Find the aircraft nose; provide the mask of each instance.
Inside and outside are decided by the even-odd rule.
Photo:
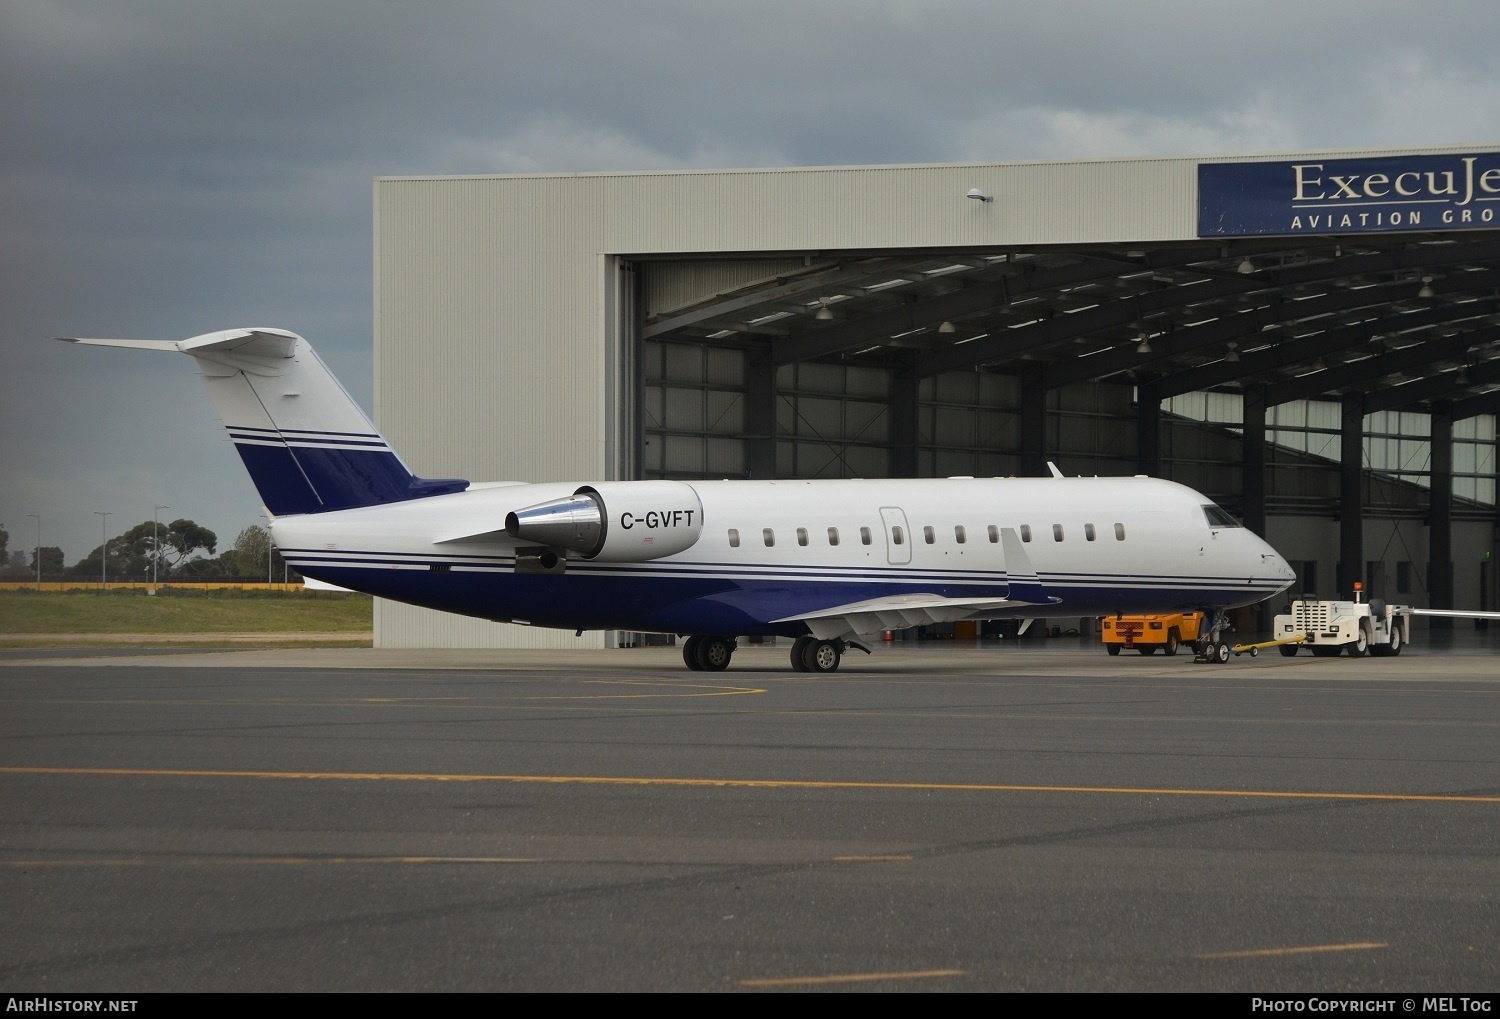
[[[1262,571],[1274,577],[1283,582],[1283,589],[1295,581],[1295,572],[1288,562],[1273,548],[1262,540],[1262,548],[1260,554]]]

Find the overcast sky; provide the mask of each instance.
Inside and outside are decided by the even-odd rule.
[[[55,335],[173,338],[242,325],[277,326],[304,334],[367,409],[372,397],[372,178],[387,175],[990,161],[1433,145],[1500,146],[1500,8],[1492,0],[1181,2],[740,1],[732,4],[637,0],[397,3],[374,0],[0,0],[0,501],[12,549],[34,545],[40,513],[43,545],[61,545],[70,565],[99,543],[102,510],[112,537],[167,504],[163,519],[187,516],[219,532],[222,550],[261,513],[188,357],[60,345]]]

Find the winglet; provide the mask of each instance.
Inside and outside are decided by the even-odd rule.
[[[1046,591],[1014,528],[1001,528],[1001,536],[1009,587],[1007,596],[1009,600],[1043,605],[1060,602],[1060,598],[1050,596]]]

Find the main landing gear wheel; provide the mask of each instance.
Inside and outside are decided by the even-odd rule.
[[[693,671],[724,671],[728,666],[738,643],[731,637],[695,635],[688,637],[683,646],[683,659],[688,668]]]
[[[808,671],[804,656],[808,644],[814,642],[815,638],[808,635],[797,637],[792,645],[790,657],[792,668],[799,673]]]
[[[703,637],[698,647],[698,658],[704,671],[724,671],[729,665],[738,643],[732,638],[717,636]]]
[[[831,640],[810,639],[803,649],[803,657],[804,671],[816,673],[832,673],[838,669],[844,649],[843,641]]]

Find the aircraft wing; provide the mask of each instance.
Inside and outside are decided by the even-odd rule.
[[[843,638],[876,631],[968,619],[980,619],[1015,614],[1015,609],[1058,604],[1062,599],[1048,595],[1014,528],[1001,528],[1001,537],[1007,565],[1008,589],[1006,597],[953,598],[933,593],[919,592],[864,600],[781,618],[771,622],[805,622],[815,637],[822,639]]]
[[[813,635],[824,640],[920,625],[926,625],[972,618],[978,619],[1013,614],[1013,610],[1034,606],[1049,606],[1060,602],[1059,598],[1047,598],[1041,601],[1004,598],[950,598],[935,594],[918,593],[865,600],[773,620],[777,623],[798,621],[806,623]]]

